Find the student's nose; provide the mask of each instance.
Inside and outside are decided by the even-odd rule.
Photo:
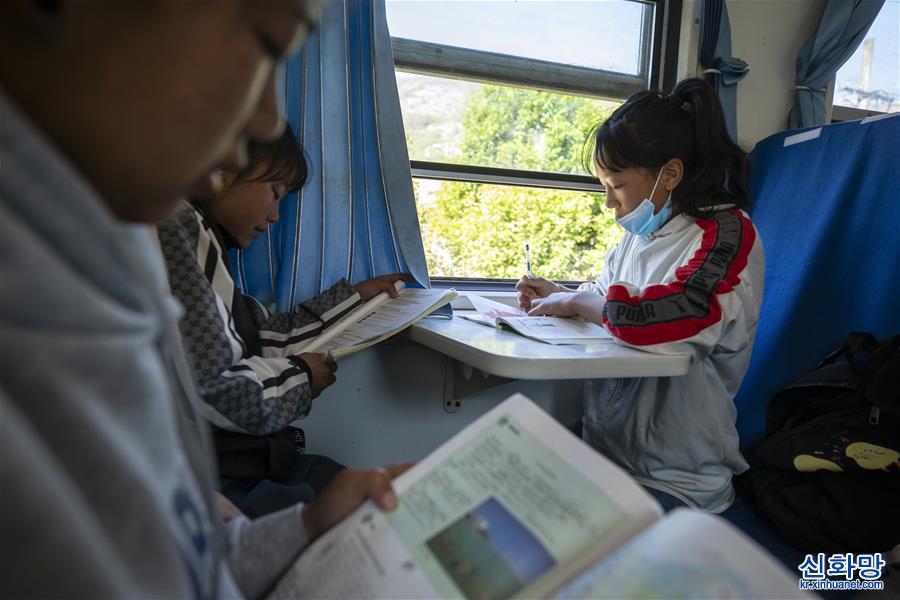
[[[245,129],[245,134],[250,140],[265,141],[274,139],[281,135],[285,125],[281,115],[277,99],[276,82],[276,70],[272,68],[260,97],[258,104]]]
[[[276,223],[279,219],[279,206],[280,202],[276,201],[273,205],[272,209],[269,215],[268,222],[271,223]]]

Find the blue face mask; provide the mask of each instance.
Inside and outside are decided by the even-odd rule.
[[[671,192],[662,208],[654,214],[655,206],[650,199],[654,194],[659,182],[662,171],[661,169],[649,198],[645,198],[637,208],[620,218],[616,219],[617,223],[628,231],[636,235],[648,235],[657,231],[668,221],[671,215]]]

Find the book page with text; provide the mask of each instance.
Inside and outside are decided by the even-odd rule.
[[[348,327],[343,332],[318,346],[315,352],[331,352],[336,359],[362,349],[395,334],[444,304],[449,303],[455,295],[455,290],[410,288],[406,287],[398,291],[399,297],[389,299]]]
[[[379,598],[507,598],[520,593],[539,596],[556,589],[598,558],[609,553],[657,519],[661,511],[655,501],[628,475],[588,447],[525,397],[518,394],[496,407],[394,482],[401,504],[393,513],[381,513],[369,502],[306,550],[276,588],[273,597],[327,598],[354,597]]]
[[[684,598],[808,598],[813,596],[799,589],[798,576],[791,574],[753,541],[721,518],[698,511],[678,509],[654,524],[607,559],[580,576],[553,597],[559,600],[582,598],[640,598],[651,599]]]
[[[387,302],[392,298],[387,292],[381,292],[348,314],[343,316],[339,321],[331,325],[304,347],[304,352],[326,352],[333,346],[332,341],[355,323]],[[394,288],[400,293],[405,289],[405,282],[397,281]]]
[[[583,344],[607,342],[614,342],[612,336],[603,326],[576,318],[542,317],[503,317],[499,321],[522,335],[551,344]]]

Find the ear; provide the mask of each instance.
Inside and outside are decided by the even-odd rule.
[[[661,183],[666,191],[670,192],[676,188],[682,180],[684,172],[683,160],[677,158],[673,158],[664,165]]]

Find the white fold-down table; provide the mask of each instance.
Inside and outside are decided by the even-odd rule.
[[[409,335],[412,340],[480,370],[501,377],[529,380],[585,379],[596,378],[680,376],[687,373],[690,363],[690,354],[654,354],[630,348],[611,341],[586,346],[545,344],[508,331],[503,331],[455,317],[451,319],[430,317],[419,321],[410,328]]]

